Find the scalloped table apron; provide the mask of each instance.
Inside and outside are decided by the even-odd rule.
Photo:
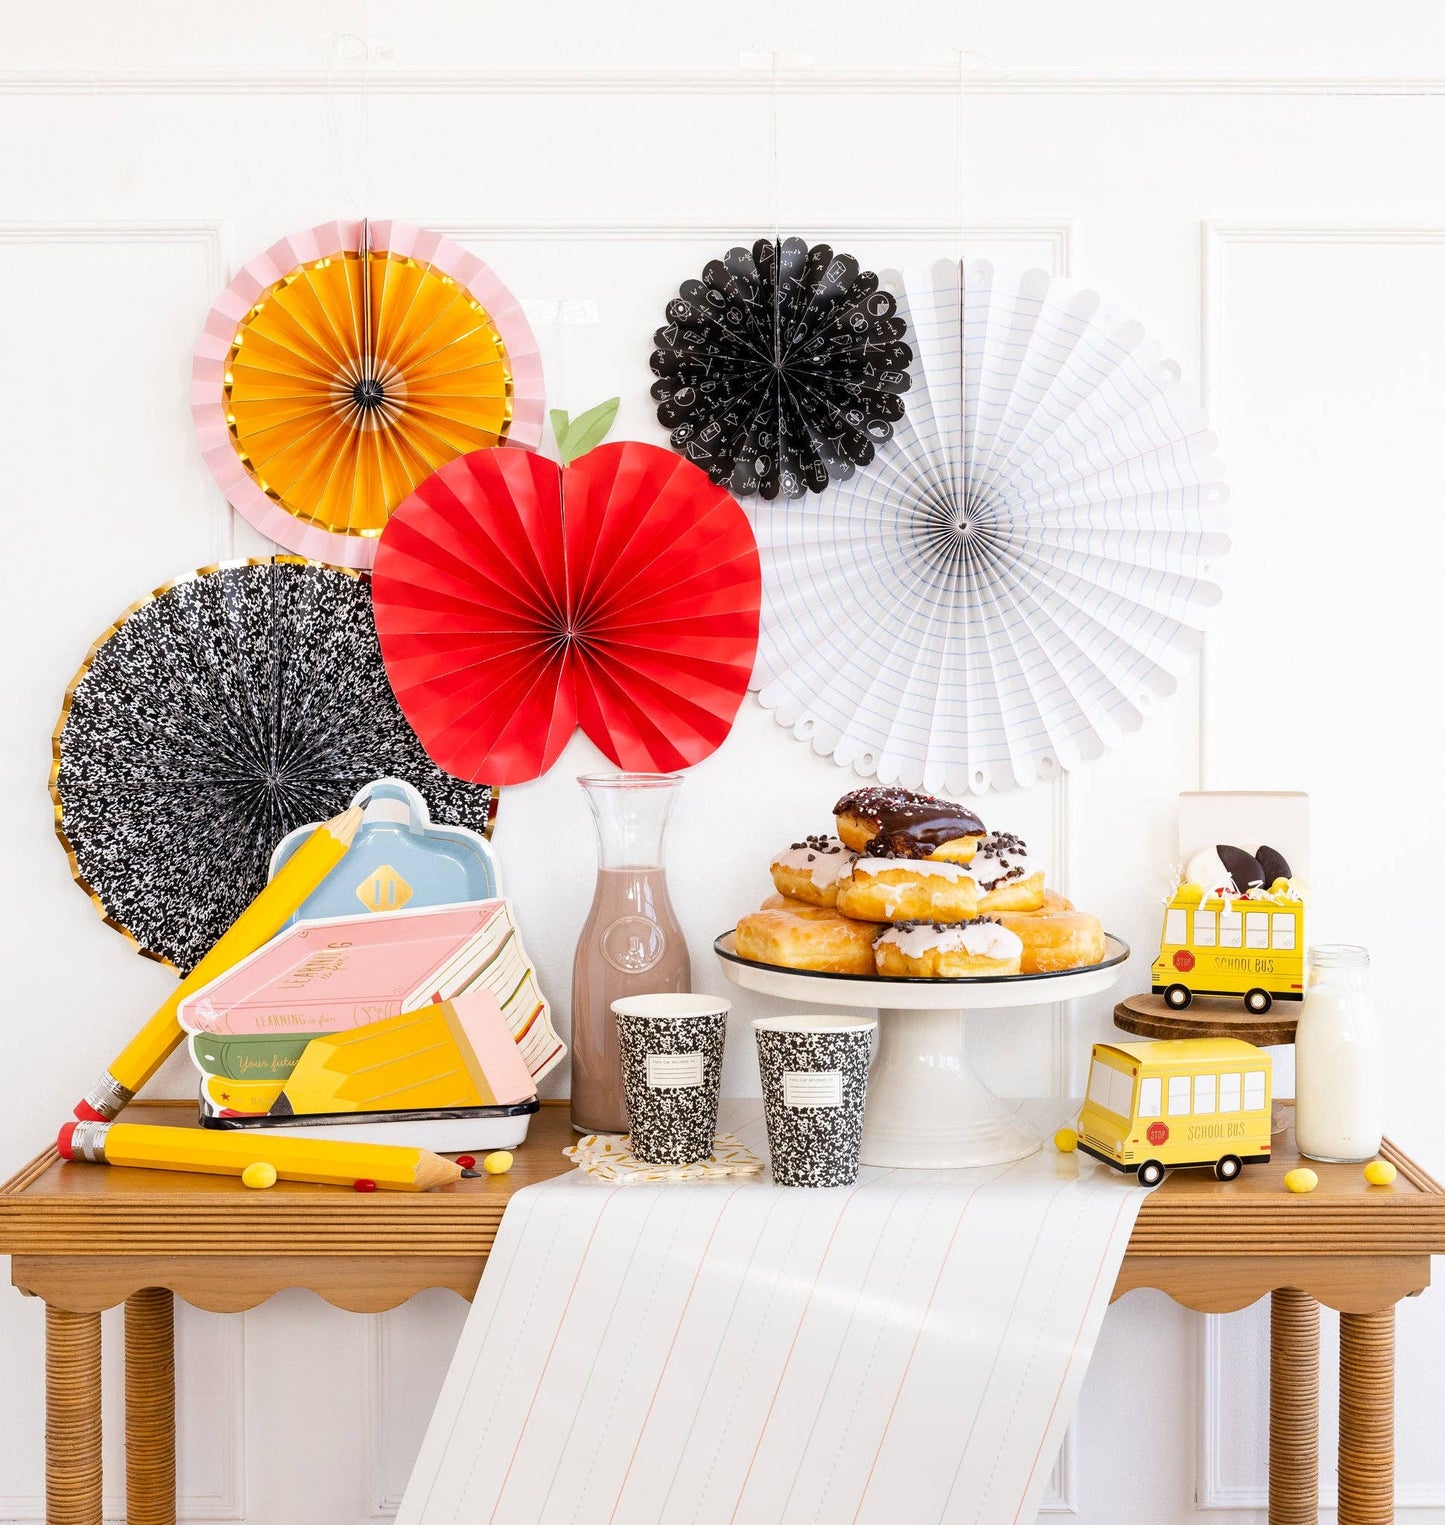
[[[508,1207],[398,1516],[398,1525],[491,1525],[814,1522],[1007,1525],[1034,1521],[1145,1190],[1086,1157],[1049,1148],[1012,1164],[966,1170],[863,1169],[855,1186],[830,1190],[782,1189],[763,1180],[694,1186],[605,1185],[577,1172],[519,1192]],[[725,1103],[719,1126],[765,1154],[761,1101]],[[1047,1133],[1076,1114],[1077,1102],[1020,1102],[1028,1121]]]

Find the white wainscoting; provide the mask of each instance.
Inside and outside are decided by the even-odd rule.
[[[1038,0],[960,21],[942,5],[890,16],[841,0],[828,37],[782,8],[729,27],[644,0],[587,55],[588,9],[563,0],[544,19],[479,20],[470,6],[374,9],[370,74],[327,64],[327,47],[357,21],[332,0],[256,0],[245,39],[205,9],[146,8],[107,44],[110,9],[84,1],[22,18],[0,68],[0,272],[8,295],[0,409],[7,487],[7,583],[0,610],[10,711],[0,781],[15,808],[6,861],[26,892],[0,932],[16,1012],[48,1015],[0,1024],[0,1166],[20,1163],[170,982],[103,926],[73,885],[51,834],[45,778],[59,696],[88,644],[127,603],[181,570],[268,547],[226,510],[195,450],[186,403],[191,344],[227,274],[287,230],[351,211],[347,184],[370,179],[369,210],[438,226],[485,255],[535,314],[552,401],[573,411],[620,392],[619,436],[659,441],[645,362],[667,298],[709,256],[770,231],[770,107],[777,107],[779,223],[885,264],[970,252],[1094,284],[1142,319],[1199,382],[1223,439],[1234,517],[1227,600],[1202,662],[1140,734],[1095,765],[1042,790],[985,801],[985,815],[1046,847],[1054,879],[1135,945],[1129,979],[1142,985],[1173,853],[1172,797],[1193,787],[1308,787],[1316,794],[1320,930],[1370,941],[1402,1048],[1395,1132],[1438,1171],[1442,1145],[1432,1094],[1445,1046],[1412,981],[1411,950],[1430,945],[1432,912],[1397,877],[1445,854],[1432,783],[1440,475],[1432,454],[1444,430],[1445,36],[1416,0],[1367,17],[1342,0],[1275,12],[1218,0],[1172,14],[1125,0],[1089,12]],[[182,1518],[266,1525],[364,1525],[393,1516],[464,1305],[434,1292],[376,1320],[347,1316],[302,1293],[233,1319],[181,1310]],[[1265,1313],[1204,1321],[1149,1293],[1114,1306],[1044,1509],[1089,1524],[1263,1519]],[[724,752],[692,771],[672,833],[673,886],[702,988],[722,991],[707,943],[769,887],[760,866],[775,843],[822,824],[841,776],[748,703]],[[577,739],[548,778],[505,794],[495,840],[563,1030],[572,942],[591,890],[592,844],[572,779],[598,756]],[[0,1296],[0,1524],[42,1517],[39,1307]],[[1445,1525],[1445,1468],[1430,1435],[1445,1309],[1437,1291],[1401,1310],[1399,1500],[1415,1525]],[[980,1060],[999,1088],[1077,1090],[1089,1042],[1111,1032],[1108,997],[979,1023]],[[106,1319],[107,1515],[120,1518],[118,1316]],[[739,1000],[726,1083],[754,1089],[744,1034],[763,1000]],[[1260,683],[1247,663],[1262,626],[1292,665]],[[1322,653],[1346,675],[1340,696],[1314,670]],[[366,177],[360,175],[362,105],[373,123]],[[174,1063],[160,1083],[182,1095],[191,1077]]]

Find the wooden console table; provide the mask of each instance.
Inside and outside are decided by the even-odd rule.
[[[64,1163],[48,1148],[0,1189],[0,1252],[11,1253],[13,1284],[46,1303],[46,1460],[48,1525],[101,1525],[100,1311],[125,1302],[127,1500],[129,1525],[175,1525],[175,1406],[172,1328],[174,1296],[212,1312],[247,1310],[287,1287],[307,1287],[341,1308],[369,1313],[394,1307],[422,1289],[441,1286],[472,1297],[511,1193],[570,1168],[559,1152],[571,1135],[563,1105],[547,1104],[509,1176],[472,1179],[431,1194],[359,1193],[286,1184],[252,1192],[233,1179]],[[1202,1171],[1175,1171],[1142,1207],[1113,1294],[1154,1287],[1196,1311],[1227,1313],[1271,1294],[1270,1525],[1302,1525],[1317,1520],[1319,1303],[1341,1310],[1340,1525],[1391,1525],[1393,1519],[1394,1304],[1429,1285],[1431,1253],[1445,1253],[1445,1191],[1388,1141],[1381,1152],[1400,1172],[1393,1188],[1369,1188],[1357,1167],[1317,1166],[1321,1186],[1307,1197],[1286,1193],[1281,1176],[1298,1161],[1291,1131],[1276,1137],[1273,1162],[1224,1185]],[[181,1124],[195,1117],[193,1103],[152,1103],[128,1108],[127,1120]]]

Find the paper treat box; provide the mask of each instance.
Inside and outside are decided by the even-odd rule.
[[[1236,1038],[1193,1039],[1095,1044],[1078,1131],[1078,1148],[1123,1173],[1136,1174],[1142,1185],[1157,1185],[1168,1168],[1211,1166],[1218,1180],[1235,1180],[1245,1164],[1268,1162],[1271,1153],[1272,1063],[1268,1053]]]
[[[1308,851],[1308,800],[1304,794],[1197,794],[1180,796],[1180,876],[1164,908],[1159,954],[1152,967],[1152,990],[1176,1011],[1189,1007],[1195,994],[1239,996],[1249,1012],[1263,1015],[1275,1001],[1304,999],[1305,901],[1302,866]]]

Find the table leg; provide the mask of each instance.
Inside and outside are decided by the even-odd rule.
[[[176,1525],[175,1379],[174,1374],[174,1298],[169,1290],[153,1288],[134,1293],[125,1303],[125,1428],[128,1525]]]
[[[101,1322],[99,1313],[76,1313],[46,1305],[46,1525],[102,1525],[101,1415]]]
[[[1269,1460],[1268,1525],[1318,1525],[1319,1306],[1311,1296],[1293,1289],[1280,1289],[1271,1294]]]
[[[1394,1370],[1395,1314],[1393,1308],[1378,1312],[1340,1315],[1339,1525],[1391,1525],[1394,1520]]]

